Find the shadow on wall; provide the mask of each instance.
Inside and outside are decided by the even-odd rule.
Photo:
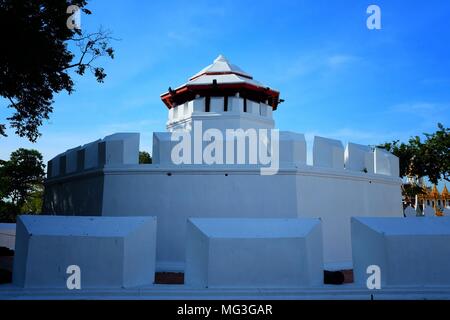
[[[43,210],[46,214],[76,215],[93,216],[98,216],[102,214],[103,189],[104,181],[102,172],[98,171],[99,172],[93,172],[91,177],[84,176],[78,179],[76,178],[60,182],[56,181],[46,183],[45,188]]]

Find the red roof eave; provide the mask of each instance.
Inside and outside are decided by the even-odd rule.
[[[258,92],[265,93],[273,98],[272,108],[276,111],[279,100],[279,92],[271,89],[267,87],[266,88],[247,83],[227,83],[223,84],[218,84],[213,88],[211,84],[197,85],[185,85],[174,90],[161,95],[161,98],[164,103],[170,110],[173,106],[172,98],[176,96],[189,91],[195,93],[195,91],[200,90],[204,91],[209,89],[213,90],[222,89],[245,89]]]

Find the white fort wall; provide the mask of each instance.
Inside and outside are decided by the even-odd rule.
[[[388,153],[361,148],[348,148],[348,153],[334,141],[327,143],[326,139],[321,139],[321,149],[313,156],[327,159],[316,159],[321,166],[306,166],[306,145],[303,135],[287,132],[280,132],[280,169],[277,175],[261,176],[259,166],[252,165],[174,165],[168,156],[172,141],[157,137],[167,137],[167,133],[155,133],[154,156],[155,163],[151,165],[137,165],[139,135],[135,134],[123,134],[111,136],[120,141],[104,139],[77,149],[79,166],[77,171],[69,173],[63,170],[52,172],[55,167],[50,165],[45,195],[44,212],[71,215],[102,215],[106,216],[137,215],[157,216],[158,221],[157,248],[157,264],[160,270],[183,270],[187,219],[191,217],[216,217],[279,218],[320,217],[323,223],[324,261],[328,268],[351,267],[350,216],[402,216],[400,181],[394,164],[399,160]],[[50,161],[67,168],[67,158],[64,153]],[[373,169],[363,170],[371,163],[370,158],[374,161]],[[87,168],[88,159],[97,166]],[[346,169],[347,163],[351,163],[355,170]]]
[[[47,176],[49,180],[56,177],[65,177],[63,182],[51,187],[47,187],[44,196],[44,207],[47,212],[75,215],[96,216],[102,213],[104,179],[101,173],[98,169],[108,165],[128,165],[132,164],[137,165],[139,161],[139,133],[117,133],[87,144],[70,149],[63,153],[58,155],[48,162],[47,170]]]

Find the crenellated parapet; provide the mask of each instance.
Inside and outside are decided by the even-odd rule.
[[[399,177],[399,161],[397,157],[385,150],[349,142],[344,148],[342,141],[316,136],[312,147],[312,168],[345,172],[358,172],[372,174],[377,174],[395,177]],[[189,139],[191,164],[202,164],[194,161],[194,154],[196,146],[200,145],[199,149],[203,151],[211,142],[207,139],[202,139],[202,134],[196,137],[195,132],[185,132],[182,138],[180,134],[175,137],[172,132],[154,132],[153,137],[153,163],[163,165],[176,165],[180,163],[173,163],[172,150],[180,144],[182,139]],[[278,159],[280,167],[291,166],[306,166],[308,155],[307,143],[303,134],[286,131],[278,131]],[[213,164],[227,165],[238,164],[260,164],[264,161],[252,162],[250,153],[260,156],[257,148],[261,146],[260,141],[251,134],[249,130],[242,130],[246,143],[242,159],[246,159],[243,163],[222,161]],[[225,133],[220,139],[220,144],[223,155],[223,159],[227,159],[227,152],[233,152],[235,160],[238,152],[238,144],[234,136],[230,144],[234,146],[229,149],[230,141]],[[268,130],[269,141],[273,138]],[[260,131],[256,130],[257,136]],[[270,150],[270,143],[268,149]]]
[[[374,148],[364,145],[357,144],[349,142],[344,149],[342,142],[338,140],[331,139],[320,137],[315,137],[313,149],[313,165],[319,167],[350,171],[363,172],[373,174],[378,174],[396,177],[399,177],[399,161],[397,157],[391,153],[379,148]]]
[[[47,177],[52,178],[76,173],[96,168],[99,168],[110,165],[126,165],[139,163],[139,145],[140,133],[115,133],[104,138],[68,150],[56,156],[48,162]]]
[[[276,138],[271,131],[267,130],[267,143],[265,151],[270,157],[271,162],[276,161],[280,167],[312,167],[318,170],[334,170],[342,173],[349,172],[357,172],[399,177],[399,161],[397,157],[382,149],[353,143],[349,143],[344,147],[341,141],[317,136],[314,139],[312,150],[312,166],[307,166],[308,150],[306,140],[303,134],[288,131],[277,131]],[[195,131],[161,132],[153,132],[153,149],[152,156],[154,164],[163,166],[207,164],[231,166],[236,165],[268,165],[263,159],[259,149],[265,146],[261,143],[260,131],[239,129],[230,131],[234,133],[230,137],[225,134],[210,138],[207,133],[196,136]],[[70,149],[58,155],[48,162],[48,179],[81,172],[87,170],[108,166],[137,165],[139,161],[139,133],[117,133],[90,143]],[[205,160],[205,153],[213,141],[217,141],[216,147],[220,147],[221,151],[215,150],[218,161]],[[180,152],[188,152],[188,161],[180,163],[175,160],[175,156],[179,156]],[[179,151],[182,139],[189,140],[187,144],[189,150]],[[238,133],[243,135],[245,142],[243,147],[238,140]],[[278,159],[276,155],[270,148],[278,148]],[[275,137],[277,142],[272,142]]]

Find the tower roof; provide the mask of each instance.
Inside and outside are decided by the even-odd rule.
[[[193,80],[203,75],[211,75],[230,74],[234,74],[242,76],[249,79],[254,78],[250,75],[237,66],[229,62],[224,56],[220,54],[214,61],[212,64],[206,67],[196,74],[188,80]]]
[[[196,95],[205,96],[217,96],[232,95],[239,93],[242,97],[261,102],[266,101],[270,104],[275,111],[279,102],[279,92],[268,87],[253,79],[251,75],[235,65],[229,62],[223,55],[219,55],[212,63],[193,76],[184,84],[174,89],[169,88],[169,91],[161,95],[161,99],[169,109],[190,100],[194,99]]]

